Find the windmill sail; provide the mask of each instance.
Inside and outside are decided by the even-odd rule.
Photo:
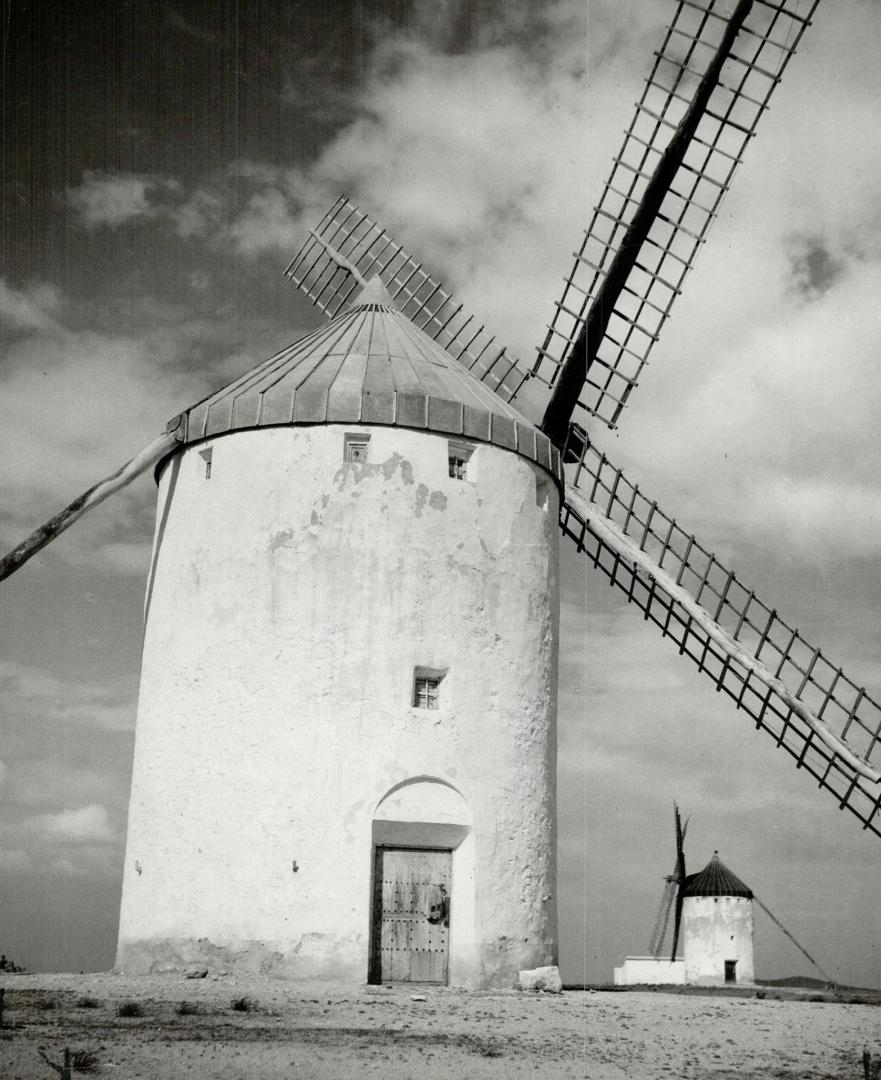
[[[597,348],[588,349],[584,387],[572,389],[569,416],[578,392],[577,407],[614,427],[640,375],[752,136],[819,0],[741,0],[733,10],[729,0],[680,0],[584,239],[577,254],[533,370],[553,387],[574,351],[584,348],[585,321],[611,275],[621,280],[613,295],[602,297],[604,329]],[[673,170],[647,228],[632,232],[637,216],[645,214],[645,201],[654,175],[664,170],[665,156],[724,42],[726,57],[705,104],[697,109],[699,120],[678,167]],[[724,36],[736,19],[740,25],[729,51]]]
[[[881,837],[881,706],[751,590],[595,448],[580,429],[574,427],[568,457],[577,461],[567,472],[567,497],[561,512],[562,529],[588,557],[678,648],[685,655],[785,750],[866,827]]]
[[[879,770],[881,755],[881,707],[770,608],[621,474],[589,441],[581,428],[572,424],[566,457],[572,465],[567,476],[568,495],[561,512],[561,527],[605,574],[703,671],[785,749],[867,827],[881,836]],[[289,274],[328,315],[339,311],[355,289],[354,277],[327,253],[328,244],[365,277],[378,271],[391,282],[391,291],[433,338],[473,371],[477,348],[465,347],[443,304],[460,313],[449,295],[380,228],[344,198],[335,204],[289,268]],[[511,365],[519,381],[523,370],[512,359]],[[496,390],[504,400],[511,400],[509,392]],[[496,347],[497,355],[509,357],[506,349]]]
[[[93,485],[35,531],[0,560],[0,581],[10,576],[35,555],[88,512],[158,463],[178,446],[180,442],[175,421],[171,422],[167,431],[153,440],[138,454],[110,475]]]
[[[677,887],[676,893],[673,938],[671,950],[671,962],[675,962],[679,942],[686,877],[686,869],[684,853],[684,843],[687,821],[683,827],[678,806],[674,804],[674,816],[676,843],[676,865],[675,876]]]
[[[669,917],[677,891],[675,877],[671,875],[666,878],[661,902],[649,942],[649,952],[655,959],[659,959],[666,935]]]
[[[358,280],[340,261],[345,260],[363,278],[380,277],[398,308],[415,324],[507,402],[512,401],[526,380],[534,377],[474,316],[465,312],[448,291],[365,213],[343,196],[336,201],[309,236],[285,272],[327,317],[333,318],[361,290]],[[334,260],[331,251],[342,258]]]
[[[678,806],[674,802],[674,820],[676,847],[676,859],[673,872],[665,878],[665,886],[661,903],[652,933],[649,946],[651,954],[657,961],[660,957],[666,935],[670,912],[675,904],[674,928],[671,951],[671,962],[675,962],[679,939],[686,876],[684,853],[684,841],[688,822],[683,826]]]

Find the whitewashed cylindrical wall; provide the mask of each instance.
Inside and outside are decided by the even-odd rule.
[[[754,980],[754,916],[752,899],[741,896],[696,896],[684,898],[681,930],[686,983],[695,984],[721,984],[726,981],[725,962],[735,962],[733,982],[751,984]]]
[[[163,464],[154,553],[146,600],[146,625],[117,961],[123,972],[177,970],[189,966],[365,981],[368,971],[374,819],[387,794],[408,783],[442,784],[461,800],[465,845],[453,866],[455,903],[450,926],[450,983],[457,985],[510,985],[519,969],[556,963],[555,820],[558,490],[548,473],[513,452],[477,443],[464,480],[450,478],[446,437],[402,428],[323,425],[242,431],[190,446]],[[437,710],[413,707],[413,681],[417,668],[442,673]],[[345,435],[369,435],[367,463],[344,461]]]

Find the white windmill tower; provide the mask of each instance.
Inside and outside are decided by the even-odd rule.
[[[590,417],[615,427],[764,110],[817,4],[806,0],[680,0],[533,367],[519,365],[378,225],[343,198],[331,208],[287,271],[333,322],[186,414],[136,460],[81,498],[2,561],[3,576],[134,474],[159,463],[160,509],[147,601],[148,618],[120,947],[125,963],[154,967],[212,955],[298,972],[444,979],[429,955],[441,950],[453,981],[505,983],[516,968],[553,958],[553,696],[556,641],[554,543],[545,524],[557,513],[559,452],[566,470],[560,514],[561,529],[661,632],[867,828],[880,835],[879,706],[611,463],[584,428]],[[527,381],[548,404],[535,428],[510,407],[527,408]],[[394,866],[385,850],[453,853]],[[391,296],[358,296],[365,279],[379,276]],[[302,349],[316,372],[294,373]],[[426,954],[394,967],[398,950]],[[506,559],[509,535],[520,554]]]
[[[701,871],[686,878],[683,883],[681,911],[681,930],[686,983],[708,985],[754,982],[754,926],[753,891],[720,861],[716,851],[710,861]]]
[[[651,958],[628,957],[623,967],[615,970],[616,982],[680,983],[714,985],[728,983],[751,983],[754,978],[754,929],[753,892],[719,860],[718,851],[699,873],[687,875],[684,846],[688,822],[682,823],[678,807],[674,805],[676,854],[673,872],[666,877],[661,903],[650,940]],[[672,938],[669,961],[662,958],[671,910],[673,914]],[[681,943],[682,959],[676,958]]]
[[[117,966],[134,972],[207,963],[310,977],[315,975],[485,985],[509,984],[520,969],[556,964],[554,789],[560,455],[551,442],[412,325],[376,279],[345,313],[183,414],[176,429],[181,447],[159,465],[159,503],[147,612]]]

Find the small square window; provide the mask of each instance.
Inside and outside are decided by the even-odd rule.
[[[461,480],[469,479],[469,465],[474,448],[468,444],[448,441],[448,450],[449,477]]]
[[[368,461],[368,448],[370,436],[365,434],[346,434],[344,438],[344,460],[349,463],[364,464]]]
[[[426,677],[415,679],[414,700],[414,706],[418,708],[433,709],[438,709],[438,697],[440,680]]]
[[[413,695],[412,703],[414,708],[438,710],[439,706],[440,686],[446,672],[432,669],[418,668],[414,672]]]

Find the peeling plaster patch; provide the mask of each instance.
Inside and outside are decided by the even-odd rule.
[[[294,533],[293,527],[277,532],[270,540],[269,546],[270,552],[275,552],[287,544],[293,539]]]
[[[425,484],[420,483],[416,490],[416,502],[415,513],[417,517],[421,517],[423,508],[428,497],[429,490]]]
[[[339,468],[334,475],[334,482],[340,489],[350,479],[354,481],[355,485],[359,485],[365,480],[382,475],[385,480],[391,480],[396,472],[400,467],[401,479],[405,485],[412,485],[414,481],[412,464],[399,453],[395,452],[385,461],[379,464],[367,462],[358,464],[346,463]]]
[[[440,511],[446,510],[448,501],[446,495],[439,491],[433,491],[429,499],[429,505],[434,509]]]
[[[412,485],[414,481],[413,471],[411,463],[396,452],[391,455],[380,467],[386,480],[390,480],[400,464],[401,477],[405,484]]]
[[[311,513],[310,522],[313,527],[319,525],[321,520],[317,510],[313,509]]]

